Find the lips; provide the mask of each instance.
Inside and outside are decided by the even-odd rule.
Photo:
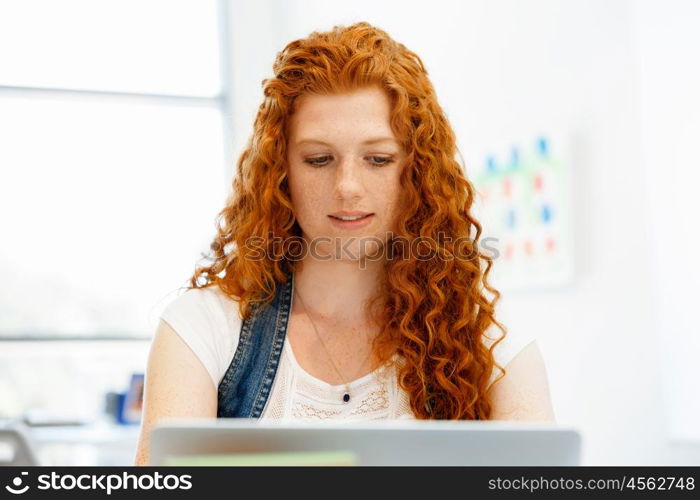
[[[333,215],[329,215],[330,223],[336,228],[343,231],[357,231],[367,227],[372,224],[374,216],[375,215],[370,213],[360,218],[353,220],[343,220]]]
[[[334,218],[334,219],[343,221],[348,222],[362,220],[374,214],[366,214],[364,216],[352,219],[343,219],[334,215],[330,215],[330,217]],[[357,217],[355,216],[351,216],[349,215],[345,217]]]
[[[336,218],[340,218],[341,216],[348,217],[355,217],[360,216],[364,217],[370,215],[372,215],[372,213],[360,211],[341,211],[331,214],[329,214],[330,216]]]

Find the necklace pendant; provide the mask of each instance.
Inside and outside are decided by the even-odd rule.
[[[347,403],[348,401],[349,403],[350,397],[349,393],[345,393],[343,396],[343,401]]]

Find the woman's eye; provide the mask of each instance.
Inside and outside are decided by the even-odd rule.
[[[389,157],[372,156],[372,160],[378,165],[385,165],[390,163],[393,162],[393,158]]]
[[[386,165],[394,161],[391,157],[373,156],[369,157],[374,165],[379,166]],[[303,161],[313,166],[323,166],[329,158],[329,156],[322,156],[324,157],[308,158]]]
[[[324,162],[324,160],[328,159],[328,155],[323,157],[310,158],[303,160],[307,163],[313,166],[321,166]]]

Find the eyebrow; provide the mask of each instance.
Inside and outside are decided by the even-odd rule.
[[[392,142],[398,144],[397,140],[391,137],[377,137],[379,138],[374,138],[366,140],[361,143],[363,145],[368,145],[377,143],[382,142]],[[331,145],[323,141],[315,139],[303,139],[295,143],[299,145],[306,143],[312,143],[319,144],[327,146],[331,146]]]

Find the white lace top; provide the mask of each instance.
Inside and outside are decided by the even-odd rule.
[[[386,365],[348,384],[351,399],[347,403],[341,400],[346,390],[346,385],[331,385],[311,375],[302,368],[295,358],[291,344],[286,337],[277,375],[273,384],[270,400],[260,418],[314,420],[335,418],[371,420],[380,419],[414,418],[404,391],[399,391],[398,385],[395,381],[395,369]]]
[[[290,342],[285,338],[283,350],[271,393],[260,419],[295,420],[318,420],[333,419],[356,420],[395,419],[414,418],[408,399],[407,393],[398,386],[395,367],[389,363],[366,375],[349,383],[351,398],[347,403],[342,400],[346,385],[331,385],[309,374],[297,362]],[[170,325],[188,345],[199,359],[210,375],[213,383],[217,388],[232,360],[238,343],[242,323],[237,302],[227,296],[216,287],[187,290],[168,304],[161,314],[161,318]],[[494,348],[495,360],[504,367],[526,345],[535,340],[533,336],[521,335],[514,337],[509,330],[507,337]],[[494,338],[500,337],[500,329]],[[493,379],[498,373],[494,370]]]

